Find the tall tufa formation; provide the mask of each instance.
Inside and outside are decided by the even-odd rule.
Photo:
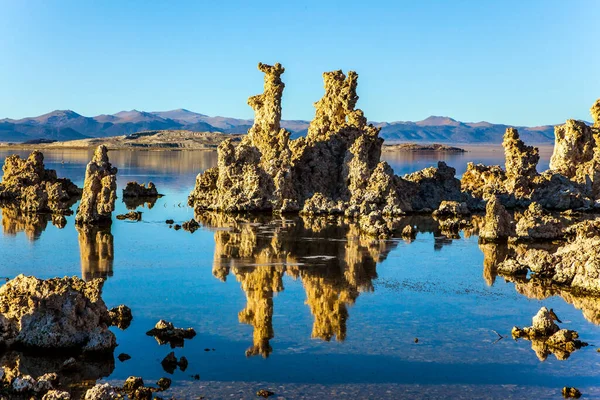
[[[555,147],[550,162],[550,169],[578,183],[586,185],[587,189],[595,200],[600,197],[600,99],[595,102],[590,111],[595,124],[592,128],[582,121],[569,120],[563,125],[555,127]]]
[[[195,188],[189,197],[189,204],[197,209],[231,212],[246,211],[293,211],[298,209],[292,185],[290,166],[291,153],[288,144],[290,133],[280,128],[281,112],[281,101],[284,85],[280,77],[285,70],[279,63],[274,66],[259,63],[258,68],[265,73],[263,93],[249,98],[248,103],[255,111],[255,121],[248,133],[237,147],[231,140],[225,140],[218,148],[218,165],[198,175]]]
[[[505,160],[506,178],[505,185],[506,189],[509,193],[513,193],[517,197],[525,196],[531,193],[532,189],[532,181],[538,174],[536,168],[540,158],[539,151],[536,147],[526,145],[520,138],[517,129],[513,128],[507,128],[502,143],[505,153]]]
[[[107,225],[111,223],[111,215],[115,208],[116,192],[117,185],[116,180],[117,168],[112,166],[109,161],[107,147],[101,144],[96,150],[90,163],[87,165],[83,192],[81,202],[77,210],[76,219],[76,225]]]
[[[281,113],[281,98],[284,87],[281,76],[284,70],[278,63],[274,66],[259,64],[259,70],[265,73],[264,93],[250,98],[248,102],[255,112],[255,120],[247,135],[237,147],[227,139],[218,148],[218,166],[197,176],[196,185],[189,197],[189,203],[197,211],[207,210],[231,212],[265,211],[276,212],[300,211],[305,214],[340,214],[365,220],[365,228],[369,225],[369,231],[376,235],[389,233],[388,224],[384,219],[410,211],[436,209],[443,200],[462,200],[459,181],[454,178],[454,169],[442,164],[437,168],[430,168],[422,174],[404,178],[397,177],[388,163],[380,161],[383,140],[379,136],[379,129],[368,123],[362,111],[354,108],[359,97],[356,92],[358,75],[351,70],[347,75],[340,71],[323,73],[325,94],[315,105],[315,118],[311,123],[306,137],[290,140],[288,131],[280,127]]]

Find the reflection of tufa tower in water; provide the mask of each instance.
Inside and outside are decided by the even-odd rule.
[[[380,242],[371,248],[372,240],[361,241],[356,227],[347,225],[343,222],[322,224],[314,219],[283,219],[255,216],[246,220],[218,213],[199,213],[195,218],[206,226],[215,228],[215,249],[213,275],[222,281],[231,273],[236,277],[246,295],[247,305],[239,314],[239,321],[254,326],[253,344],[246,352],[247,357],[259,354],[266,358],[272,351],[270,340],[275,336],[272,321],[274,309],[274,294],[283,290],[283,277],[286,273],[294,279],[301,279],[306,295],[306,302],[314,318],[312,336],[329,342],[333,337],[342,342],[346,337],[346,323],[349,316],[348,307],[353,305],[361,292],[373,290],[372,281],[376,276],[376,263],[384,258],[395,244],[388,242]],[[329,240],[311,240],[312,236]]]
[[[77,226],[81,263],[81,272],[83,280],[88,280],[96,278],[104,278],[113,274],[113,267],[114,251],[113,236],[110,231],[110,227],[102,228],[84,225],[82,226]]]

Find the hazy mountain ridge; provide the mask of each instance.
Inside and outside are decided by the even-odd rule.
[[[73,140],[89,137],[104,137],[124,135],[151,130],[184,130],[206,132],[245,133],[252,124],[253,120],[217,116],[213,117],[183,109],[166,111],[148,112],[135,110],[118,112],[112,115],[103,114],[93,117],[86,117],[70,110],[58,110],[40,116],[20,119],[0,119],[0,142],[20,142],[34,139]],[[510,125],[489,123],[484,121],[475,123],[461,122],[448,117],[432,116],[420,121],[371,122],[381,128],[381,136],[388,141],[434,142],[455,143],[500,143],[505,130]],[[533,127],[517,127],[524,141],[532,143],[550,143],[554,141],[554,125]],[[282,121],[282,126],[290,131],[293,138],[305,135],[310,121],[296,120]]]

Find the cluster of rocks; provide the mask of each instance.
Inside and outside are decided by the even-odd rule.
[[[63,215],[71,213],[70,208],[76,201],[81,194],[81,190],[67,178],[58,178],[55,170],[45,169],[43,153],[34,150],[27,159],[22,159],[17,155],[12,155],[6,158],[3,168],[3,176],[0,185],[0,201],[13,204],[23,213],[51,213]]]
[[[395,218],[409,212],[437,212],[441,216],[463,214],[484,209],[490,200],[509,208],[526,208],[535,202],[536,214],[540,208],[562,210],[594,207],[599,196],[600,150],[596,144],[600,137],[597,104],[591,109],[595,124],[591,127],[580,121],[569,120],[565,125],[556,128],[556,144],[549,172],[538,173],[539,150],[522,142],[515,128],[506,129],[503,144],[506,159],[505,168],[471,163],[460,181],[455,176],[455,170],[441,161],[437,166],[400,177],[394,174],[390,166],[380,160],[383,140],[379,136],[379,129],[367,123],[362,111],[355,108],[358,98],[356,91],[358,75],[354,72],[333,71],[324,74],[325,94],[315,105],[316,112],[305,136],[291,141],[290,133],[281,127],[281,97],[285,86],[281,79],[284,69],[280,64],[272,66],[259,63],[259,70],[265,73],[263,93],[249,98],[248,102],[255,112],[254,124],[238,146],[231,141],[224,141],[218,148],[218,165],[198,175],[195,187],[189,197],[189,204],[199,211],[207,210],[229,212],[298,212],[309,215],[328,214],[342,214],[356,219],[364,233],[384,237],[402,228]],[[465,224],[460,221],[445,221],[448,231],[455,231]],[[532,239],[538,233],[544,237],[544,232],[528,233]],[[492,237],[495,232],[487,228]]]
[[[413,211],[431,211],[438,208],[442,200],[463,200],[459,182],[455,177],[455,170],[442,162],[436,167],[402,177],[395,176],[389,164],[380,160],[383,139],[379,138],[379,129],[367,123],[362,111],[354,108],[358,99],[356,92],[358,74],[351,71],[346,75],[340,71],[324,73],[325,95],[315,104],[316,113],[306,136],[290,141],[290,133],[281,127],[281,98],[284,87],[281,76],[285,69],[279,64],[272,66],[259,63],[259,70],[265,73],[264,93],[249,98],[248,103],[255,111],[254,124],[239,145],[235,146],[232,141],[225,140],[218,148],[218,165],[197,176],[195,187],[189,197],[189,204],[197,210],[208,210],[230,212],[298,212],[306,214],[342,214],[359,219],[364,230],[376,235],[386,235],[396,228],[385,218]]]
[[[181,328],[177,328],[170,322],[163,320],[159,320],[156,324],[154,328],[145,333],[149,336],[153,336],[157,341],[161,345],[169,343],[172,348],[179,347],[183,347],[184,341],[186,339],[191,339],[197,335],[193,328],[189,328],[185,329]]]
[[[144,184],[140,184],[134,181],[128,182],[122,193],[124,199],[127,198],[146,198],[151,197],[155,198],[161,196],[158,192],[157,188],[153,182],[148,182],[147,186]]]
[[[144,400],[159,399],[153,395],[166,390],[171,386],[171,380],[168,378],[160,378],[156,383],[156,387],[145,386],[144,380],[140,377],[130,376],[125,381],[122,386],[113,386],[108,383],[101,384],[97,384],[86,392],[84,398],[86,400],[108,400],[119,399]]]
[[[523,338],[532,342],[532,347],[541,361],[545,360],[551,353],[555,355],[557,359],[564,360],[568,358],[572,352],[588,344],[578,340],[578,333],[574,331],[560,328],[554,321],[561,322],[552,309],[548,310],[546,307],[542,307],[532,319],[532,326],[523,328],[513,327],[512,331],[512,335],[514,339]]]

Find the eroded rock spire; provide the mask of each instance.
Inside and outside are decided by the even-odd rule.
[[[88,224],[110,224],[112,212],[115,208],[116,192],[117,185],[116,180],[117,168],[112,166],[109,161],[107,148],[103,144],[96,149],[92,159],[87,166],[82,197],[81,202],[77,210],[76,221],[77,225]]]

